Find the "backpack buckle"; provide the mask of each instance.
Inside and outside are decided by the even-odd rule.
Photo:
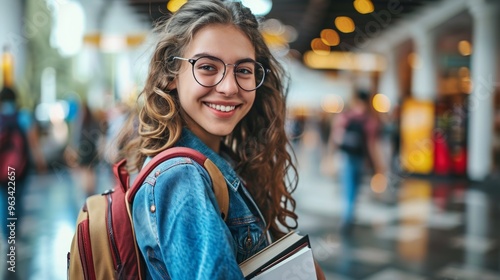
[[[102,196],[110,194],[114,192],[116,190],[112,189],[108,189],[106,190],[101,194]]]

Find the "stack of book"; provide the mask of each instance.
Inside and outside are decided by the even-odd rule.
[[[309,240],[308,235],[302,236],[293,231],[283,237],[245,261],[239,265],[246,279],[263,280],[289,279],[316,280],[316,274],[313,256]]]

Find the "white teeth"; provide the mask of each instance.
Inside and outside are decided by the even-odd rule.
[[[236,106],[229,106],[219,105],[208,103],[206,104],[211,108],[215,109],[219,111],[226,112],[232,111],[234,110]]]

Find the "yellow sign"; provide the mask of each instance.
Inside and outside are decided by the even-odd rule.
[[[14,79],[13,58],[11,53],[6,50],[4,50],[4,52],[2,56],[2,65],[1,69],[3,77],[3,86],[8,87],[13,87]]]
[[[433,139],[434,119],[434,103],[432,102],[409,99],[404,102],[401,109],[401,152],[400,157],[403,170],[410,173],[427,174],[433,172],[434,158],[434,143]]]

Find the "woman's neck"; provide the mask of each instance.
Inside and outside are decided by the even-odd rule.
[[[202,128],[198,126],[189,126],[188,124],[188,129],[194,134],[207,146],[214,151],[214,152],[219,153],[220,149],[221,137],[219,136],[213,135],[209,133]]]
[[[183,112],[182,112],[186,127],[194,134],[206,145],[215,152],[219,154],[220,147],[221,137],[210,133],[203,128]]]
[[[198,135],[197,133],[193,131],[201,140],[206,145],[211,149],[218,154],[220,150],[220,147],[221,137],[217,136],[213,136],[207,137],[208,136],[204,133],[201,134],[203,135]]]

